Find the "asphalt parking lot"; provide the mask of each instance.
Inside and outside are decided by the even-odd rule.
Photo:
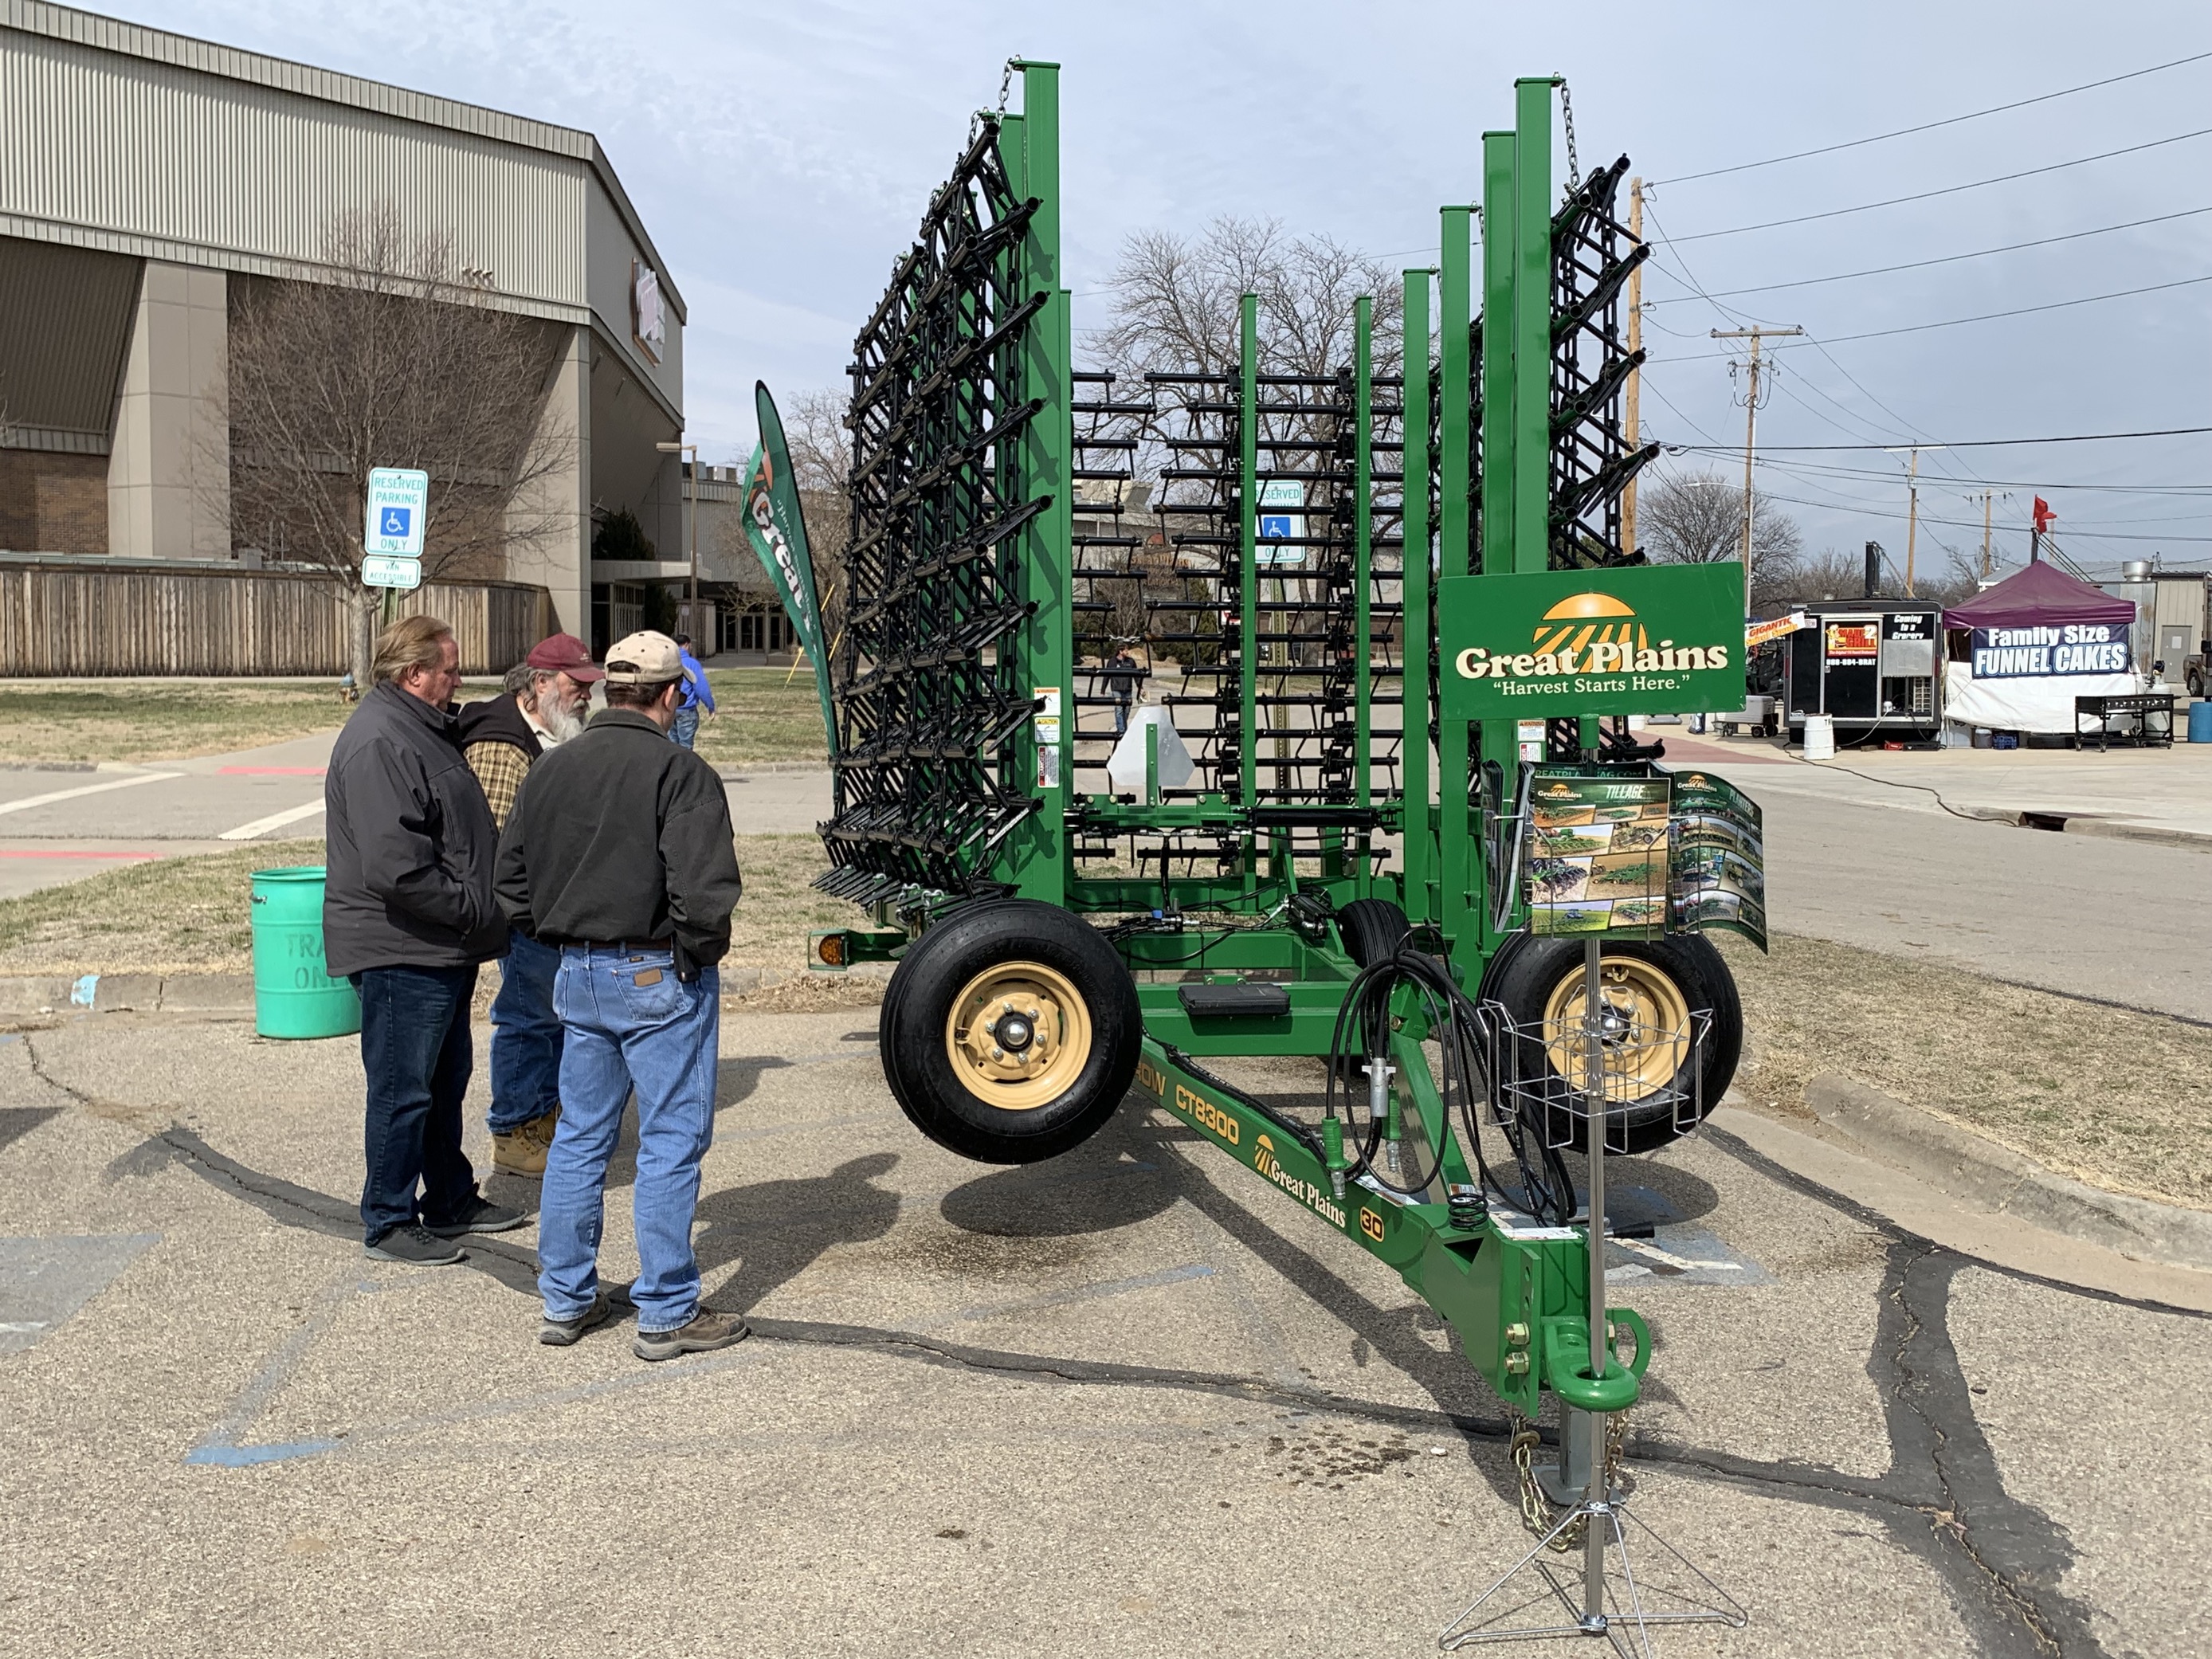
[[[868,1013],[730,1017],[698,1239],[711,1304],[749,1314],[757,1337],[729,1352],[647,1367],[617,1328],[563,1351],[534,1344],[530,1232],[477,1242],[464,1267],[414,1270],[363,1259],[351,1210],[359,1176],[359,1067],[351,1042],[261,1043],[246,1026],[101,1016],[0,1041],[0,1653],[28,1655],[1413,1654],[1525,1547],[1498,1410],[1422,1305],[1390,1274],[1164,1116],[1132,1107],[1080,1152],[1024,1170],[964,1164],[910,1130],[881,1084]],[[1624,1256],[1615,1286],[1653,1324],[1659,1350],[1628,1440],[1636,1512],[1713,1572],[1751,1611],[1747,1628],[1668,1631],[1668,1655],[2166,1655],[2208,1651],[2212,1610],[2192,1525],[2212,1468],[2199,1403],[2212,1383],[2206,1321],[1983,1267],[1808,1186],[1716,1131],[1624,1171],[1678,1260],[1738,1264],[1685,1272]],[[630,1234],[620,1163],[606,1224],[609,1271],[623,1275]]]

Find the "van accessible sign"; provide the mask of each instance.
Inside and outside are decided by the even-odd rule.
[[[1469,720],[1721,711],[1741,708],[1745,699],[1745,585],[1740,563],[1721,563],[1449,578],[1439,584],[1439,636],[1443,657],[1441,696],[1445,716]]]
[[[2054,623],[2026,627],[1974,629],[1972,638],[1972,670],[1974,679],[2034,678],[2129,672],[2132,664],[2127,623]]]

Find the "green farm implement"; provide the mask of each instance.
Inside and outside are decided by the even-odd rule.
[[[872,922],[817,938],[817,967],[896,958],[880,1022],[887,1080],[922,1133],[965,1157],[1016,1164],[1061,1154],[1096,1131],[1134,1090],[1404,1277],[1511,1412],[1534,1421],[1548,1391],[1565,1407],[1558,1446],[1524,1461],[1524,1502],[1554,1626],[1638,1652],[1666,1618],[1742,1618],[1701,1574],[1675,1599],[1631,1576],[1618,1471],[1620,1414],[1636,1401],[1652,1345],[1634,1310],[1605,1304],[1606,1158],[1653,1151],[1693,1130],[1729,1085],[1742,1024],[1730,975],[1705,929],[1763,934],[1756,809],[1717,779],[1664,769],[1626,716],[1739,708],[1744,697],[1741,568],[1651,568],[1620,544],[1620,495],[1656,449],[1623,438],[1622,288],[1646,251],[1614,216],[1627,159],[1554,186],[1554,79],[1518,82],[1515,126],[1482,137],[1480,206],[1443,207],[1437,267],[1406,272],[1402,295],[1357,301],[1340,368],[1292,374],[1263,356],[1261,301],[1244,296],[1232,356],[1120,378],[1075,368],[1063,264],[1057,67],[1019,62],[1020,111],[983,112],[854,347],[846,574],[827,617],[836,803],[823,887],[865,908]],[[1324,1105],[1275,1104],[1217,1074],[1244,1056],[1311,1056]],[[1471,1607],[1445,1643],[1537,1632],[1498,1623],[1506,1596]]]

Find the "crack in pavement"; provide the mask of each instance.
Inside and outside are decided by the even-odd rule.
[[[1691,1444],[1633,1437],[1630,1455],[1683,1474],[1778,1492],[1791,1500],[1859,1513],[1878,1522],[1946,1582],[1971,1636],[1994,1659],[2011,1659],[2026,1650],[2066,1659],[2102,1659],[2087,1607],[2058,1588],[2075,1554],[2064,1528],[2039,1508],[2009,1494],[1977,1419],[1948,1325],[1953,1279],[1966,1267],[2002,1273],[2065,1291],[2163,1312],[2186,1311],[2057,1283],[1976,1261],[1912,1235],[1864,1206],[1785,1170],[1723,1131],[1709,1130],[1717,1144],[1759,1172],[1881,1231],[1890,1243],[1868,1372],[1881,1395],[1893,1460],[1888,1473],[1871,1480],[1802,1460],[1758,1461]],[[832,1322],[753,1317],[755,1333],[767,1340],[865,1350],[979,1373],[1015,1375],[1083,1385],[1173,1389],[1500,1443],[1511,1431],[1505,1418],[1378,1401],[1261,1377],[980,1348],[914,1332]],[[358,1216],[345,1201],[252,1169],[174,1123],[110,1164],[108,1177],[149,1175],[173,1162],[283,1224],[332,1237],[358,1237]],[[466,1265],[520,1294],[536,1294],[534,1253],[471,1237]],[[89,1097],[56,1081],[74,1099]]]

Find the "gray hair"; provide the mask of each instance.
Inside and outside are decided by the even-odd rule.
[[[526,660],[518,663],[507,671],[501,683],[502,692],[511,695],[520,694],[534,690],[539,672]]]

